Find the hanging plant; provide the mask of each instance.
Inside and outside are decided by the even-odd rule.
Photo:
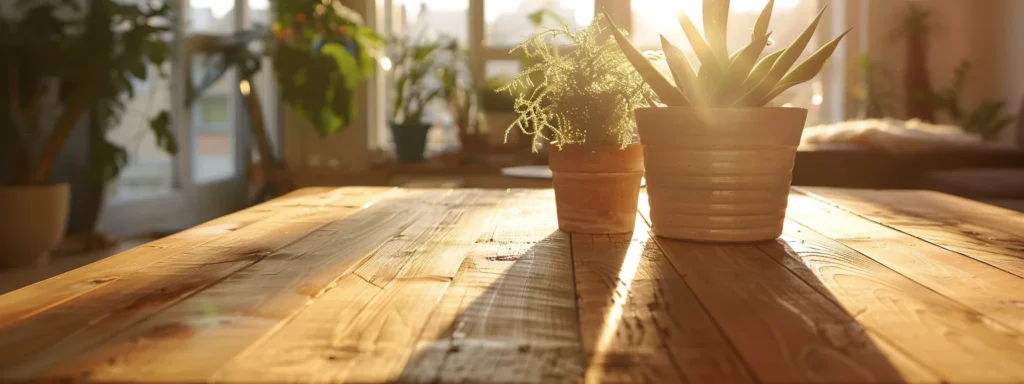
[[[282,100],[302,116],[310,121],[320,136],[324,137],[342,130],[356,115],[354,94],[358,85],[372,73],[375,64],[374,51],[382,41],[376,33],[367,27],[359,14],[341,4],[340,0],[289,0],[274,2],[275,22],[270,31],[276,43],[271,54]]]

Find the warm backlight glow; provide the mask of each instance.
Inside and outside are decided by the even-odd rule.
[[[634,232],[635,237],[630,243],[620,269],[616,287],[613,293],[613,303],[605,317],[601,331],[597,341],[593,360],[588,366],[593,370],[585,375],[587,382],[602,382],[601,374],[605,364],[605,360],[614,339],[618,327],[621,322],[623,307],[626,302],[630,292],[632,283],[642,260],[642,255],[645,245],[650,239],[645,230],[640,225]],[[643,218],[637,217],[637,223],[642,222]]]
[[[244,79],[240,81],[239,86],[240,92],[241,92],[243,96],[249,96],[251,92],[251,88],[250,84],[246,79],[245,81]]]
[[[388,57],[384,56],[386,57],[381,57],[380,62],[380,66],[383,71],[389,71],[392,69],[393,65],[392,61]]]

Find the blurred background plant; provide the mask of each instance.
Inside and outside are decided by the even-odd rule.
[[[23,17],[15,21],[0,19],[0,53],[0,85],[3,89],[0,135],[14,158],[12,176],[8,183],[15,185],[35,185],[48,183],[50,175],[70,133],[84,116],[89,119],[91,171],[96,180],[105,183],[115,178],[128,162],[128,152],[106,136],[105,132],[119,123],[126,109],[126,103],[134,97],[134,82],[143,82],[153,75],[166,76],[164,64],[170,56],[171,25],[170,4],[160,2],[142,2],[138,4],[125,4],[112,0],[96,0],[84,4],[62,0],[18,0],[15,7]],[[174,155],[178,148],[167,111],[161,111],[148,122],[158,147]],[[51,127],[41,126],[40,114],[44,103],[55,92],[60,114]],[[155,74],[150,74],[150,68],[156,68]]]
[[[905,64],[902,72],[903,78],[905,109],[906,118],[911,119],[915,118],[929,122],[935,122],[935,106],[930,99],[932,92],[928,62],[928,41],[935,26],[932,20],[932,10],[920,4],[908,1],[906,11],[901,15],[896,27],[891,34],[894,39],[902,39],[905,44]]]
[[[964,97],[968,77],[972,65],[970,61],[964,60],[955,68],[952,84],[948,87],[937,90],[931,94],[930,101],[937,110],[946,112],[951,120],[966,132],[977,134],[985,140],[990,141],[996,139],[999,135],[1010,123],[1014,121],[1015,117],[1004,113],[1005,101],[986,99],[972,109],[963,105],[962,97]]]
[[[271,52],[275,73],[280,90],[282,100],[302,116],[312,122],[318,133],[323,137],[342,130],[355,116],[355,93],[357,88],[373,71],[376,65],[375,57],[383,39],[366,25],[362,17],[356,12],[342,5],[341,0],[278,0],[273,3],[276,22],[272,25],[271,32],[276,42]]]
[[[850,67],[846,85],[847,95],[847,116],[859,119],[874,119],[894,116],[896,112],[896,104],[898,99],[893,88],[896,83],[895,75],[883,61],[872,59],[868,54],[860,54],[853,62]]]

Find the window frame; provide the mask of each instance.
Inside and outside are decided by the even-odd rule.
[[[848,36],[835,52],[820,75],[824,100],[821,112],[822,119],[827,122],[836,122],[845,120],[845,85],[847,69],[847,62],[855,53],[866,49],[856,33]],[[493,61],[518,61],[517,57],[510,52],[510,47],[489,46],[486,41],[487,25],[485,18],[485,0],[466,0],[468,4],[469,49],[472,58],[471,67],[474,79],[477,84],[485,84],[487,63]],[[837,36],[851,26],[858,26],[863,31],[867,30],[867,20],[862,11],[864,0],[813,0],[818,2],[819,7],[828,6],[828,10],[822,18],[818,33],[827,36]],[[632,0],[595,0],[594,13],[605,11],[620,28],[632,33]],[[373,82],[376,96],[372,98],[378,105],[370,108],[381,122],[374,125],[378,128],[378,132],[367,136],[381,140],[388,139],[386,121],[383,117],[386,113],[386,105],[379,104],[385,97],[386,91],[382,80],[376,78]],[[375,16],[378,29],[388,32],[394,31],[392,20],[397,14],[396,0],[376,0],[374,9],[381,13]],[[388,148],[389,144],[378,143],[370,143],[373,148],[381,149]],[[382,21],[387,14],[387,22]]]

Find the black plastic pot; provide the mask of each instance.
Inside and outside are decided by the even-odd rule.
[[[426,143],[426,136],[431,125],[419,123],[403,123],[401,124],[393,123],[390,125],[399,163],[416,163],[425,161],[424,155]]]

